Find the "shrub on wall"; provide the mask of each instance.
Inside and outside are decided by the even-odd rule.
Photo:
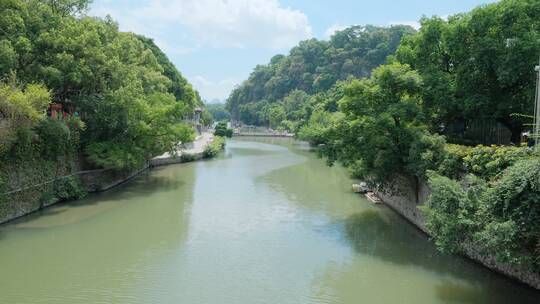
[[[55,181],[54,187],[55,191],[54,196],[61,200],[65,200],[78,199],[83,198],[87,194],[84,188],[78,179],[74,177],[69,177],[65,178],[61,178]]]
[[[481,193],[485,190],[485,185],[479,180],[472,176],[468,177],[472,186],[465,190],[459,182],[437,174],[430,174],[429,183],[432,193],[428,201],[425,206],[420,207],[427,219],[426,227],[432,234],[439,249],[448,252],[461,252],[466,241],[472,239],[472,235],[478,228],[478,217],[477,213],[481,204]]]
[[[463,245],[471,242],[477,244],[502,262],[517,264],[531,267],[536,270],[540,269],[540,213],[540,159],[525,159],[520,160],[501,172],[496,172],[495,178],[487,181],[482,178],[471,175],[464,181],[459,182],[436,174],[430,175],[429,182],[432,192],[430,199],[422,209],[427,219],[427,228],[432,234],[438,247],[444,251],[459,252],[463,250]],[[509,154],[514,155],[516,151],[507,150]]]
[[[494,223],[478,234],[478,240],[484,242],[490,250],[502,259],[514,262],[531,262],[535,259],[530,257],[540,244],[540,159],[531,159],[521,160],[506,170],[487,192],[485,196],[485,207],[483,211],[487,221]],[[540,256],[536,255],[535,265],[540,268]]]

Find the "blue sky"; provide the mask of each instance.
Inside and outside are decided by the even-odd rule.
[[[121,30],[135,32],[153,38],[183,74],[190,81],[206,100],[225,99],[234,86],[242,82],[257,64],[266,64],[272,56],[279,53],[286,54],[288,50],[302,40],[310,38],[327,39],[333,31],[355,24],[370,24],[386,26],[393,24],[406,24],[417,26],[417,21],[423,16],[446,16],[461,12],[465,12],[481,4],[495,2],[494,0],[335,0],[331,1],[307,0],[95,0],[90,15],[103,16],[110,15],[119,22]]]

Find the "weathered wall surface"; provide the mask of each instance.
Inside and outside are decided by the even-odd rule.
[[[149,168],[149,164],[145,163],[142,167],[132,170],[119,171],[111,170],[97,170],[82,172],[79,176],[80,180],[84,186],[87,192],[92,193],[105,191],[117,186],[131,179]]]
[[[400,214],[421,230],[428,234],[430,234],[426,228],[426,220],[418,206],[424,205],[431,193],[429,187],[426,182],[420,181],[417,188],[413,179],[407,179],[402,177],[394,183],[394,190],[386,192],[376,192],[384,203]],[[485,266],[490,269],[515,279],[537,289],[540,289],[540,274],[512,265],[499,263],[493,256],[484,253],[478,245],[474,244],[466,245],[465,256]],[[418,195],[415,193],[418,188]]]
[[[384,192],[377,192],[377,194],[384,202],[387,205],[396,211],[411,222],[424,232],[429,233],[425,227],[425,218],[422,213],[417,207],[426,202],[430,194],[429,186],[424,181],[419,181],[418,187],[419,191],[417,197],[415,181],[401,177],[401,178],[394,183],[394,188],[392,191]]]
[[[54,192],[54,181],[49,181],[42,184],[24,187],[17,191],[8,194],[0,196],[0,224],[10,221],[52,205],[57,203],[61,200],[49,194]],[[127,181],[149,168],[149,164],[144,164],[141,168],[127,171],[103,170],[97,170],[83,171],[72,174],[69,178],[74,178],[81,183],[85,190],[90,193],[105,191],[114,187]]]
[[[182,153],[180,157],[173,156],[151,159],[142,166],[133,170],[129,170],[119,171],[107,169],[81,171],[68,175],[64,173],[62,178],[68,176],[77,180],[88,193],[99,192],[105,191],[117,186],[131,179],[151,167],[182,163],[204,159],[204,150],[207,145],[212,142],[213,137],[207,134],[206,137],[200,136],[200,143],[192,143],[185,148],[191,147],[190,153]],[[55,191],[55,182],[54,177],[50,176],[53,179],[37,185],[32,185],[32,179],[26,178],[32,174],[23,171],[17,172],[20,177],[14,177],[17,181],[13,188],[18,190],[12,191],[7,195],[0,194],[0,224],[10,221],[52,205],[57,203],[61,200],[49,194]]]

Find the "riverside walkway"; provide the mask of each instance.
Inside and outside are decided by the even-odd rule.
[[[170,164],[186,162],[186,160],[195,160],[203,158],[203,153],[205,149],[214,139],[214,135],[209,132],[205,132],[200,135],[196,137],[195,141],[184,145],[174,153],[167,152],[150,160],[150,166],[160,166]]]

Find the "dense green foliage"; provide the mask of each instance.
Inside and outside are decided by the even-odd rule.
[[[206,158],[212,158],[216,156],[224,149],[226,142],[225,138],[220,136],[215,136],[212,142],[206,146],[203,152],[203,157]]]
[[[226,122],[220,122],[216,125],[214,133],[216,136],[225,137],[231,138],[233,135],[233,130],[228,128]]]
[[[469,13],[451,16],[447,21],[439,18],[426,18],[421,21],[422,27],[417,35],[406,37],[397,52],[397,57],[401,62],[409,64],[424,78],[423,100],[435,127],[442,123],[486,119],[500,122],[512,131],[512,141],[517,144],[524,127],[524,120],[511,114],[515,113],[532,114],[535,82],[535,73],[533,67],[537,64],[540,45],[540,2],[535,0],[525,0],[515,1],[507,0],[477,8]]]
[[[1,140],[0,145],[0,202],[17,202],[22,209],[24,205],[42,204],[54,199],[66,199],[84,196],[84,191],[77,180],[73,178],[57,180],[56,177],[71,174],[77,166],[76,161],[78,153],[80,134],[84,128],[84,124],[77,116],[64,119],[55,119],[47,118],[44,114],[47,107],[51,100],[50,92],[42,86],[32,85],[21,87],[15,83],[11,82],[6,84],[0,84],[0,111],[4,117],[0,121]],[[8,215],[13,209],[0,205],[0,218]],[[19,189],[40,184],[23,192],[16,192]],[[15,192],[10,195],[2,195],[8,192]]]
[[[432,232],[439,247],[443,250],[453,252],[463,252],[472,244],[479,244],[482,249],[497,257],[499,261],[523,265],[531,267],[536,271],[540,270],[540,207],[538,203],[540,199],[540,157],[523,158],[504,170],[500,170],[498,177],[487,180],[473,175],[468,176],[466,187],[454,180],[435,174],[431,176],[429,182],[433,193],[428,203],[423,209],[427,217],[427,227]]]
[[[321,41],[314,39],[301,42],[297,47],[293,48],[288,56],[278,55],[272,58],[269,64],[264,66],[257,66],[249,78],[239,87],[234,90],[227,101],[227,107],[235,120],[240,120],[247,124],[266,126],[273,128],[284,128],[295,131],[299,121],[308,120],[314,103],[310,96],[319,93],[326,92],[340,80],[345,80],[350,77],[362,77],[369,76],[372,69],[384,63],[387,56],[395,52],[403,36],[413,34],[415,29],[405,26],[395,26],[388,28],[383,28],[372,26],[354,26],[345,30],[338,32],[328,41]]]
[[[225,105],[226,104],[218,103],[212,103],[210,104],[206,104],[205,108],[212,116],[214,121],[216,122],[227,121],[231,119],[230,113],[226,110]]]
[[[0,2],[0,78],[14,74],[21,83],[40,83],[52,92],[52,100],[63,105],[65,109],[71,107],[88,126],[83,132],[81,148],[94,165],[111,168],[123,168],[137,166],[147,158],[175,148],[177,142],[187,142],[193,138],[191,127],[181,123],[183,117],[190,113],[196,105],[201,104],[199,96],[151,40],[131,33],[119,32],[117,24],[109,19],[86,17],[84,13],[90,1],[37,1],[8,0]]]

